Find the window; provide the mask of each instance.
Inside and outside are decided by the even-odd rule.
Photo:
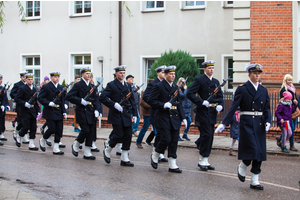
[[[72,1],[74,2],[70,2],[70,17],[87,16],[91,16],[92,14],[92,1]]]
[[[204,57],[202,58],[196,58],[196,61],[200,71],[200,75],[203,75],[204,73],[204,69],[202,63],[205,62],[205,58]]]
[[[23,56],[23,70],[25,70],[29,73],[33,73],[34,75],[34,85],[35,87],[39,87],[41,82],[40,80],[41,80],[40,74],[41,64],[40,56],[38,55],[34,56]]]
[[[233,91],[233,87],[231,83],[233,82],[233,73],[234,75],[233,67],[233,63],[234,63],[232,54],[222,54],[222,79],[226,80],[229,76],[231,76],[230,77],[227,84],[224,86],[224,90],[227,91]]]
[[[206,5],[206,1],[185,1],[181,2],[181,8],[182,10],[197,9],[205,9]]]
[[[151,73],[151,68],[153,64],[157,59],[147,59],[146,62],[146,77],[147,77],[146,81],[148,84],[149,77],[150,71]]]
[[[233,8],[233,1],[222,1],[221,4],[222,2],[222,7],[225,8]]]
[[[72,58],[72,64],[73,80],[75,76],[76,75],[80,75],[81,77],[80,69],[84,67],[90,67],[91,69],[91,54],[83,54],[79,55],[73,55]],[[71,80],[72,82],[72,77]]]
[[[231,83],[233,82],[233,73],[234,75],[233,66],[233,62],[234,62],[232,58],[228,58],[227,62],[229,63],[227,63],[228,67],[228,76],[230,76],[229,80],[228,81],[228,89],[233,89],[233,87]],[[225,78],[227,78],[226,76]]]
[[[22,2],[22,4],[24,8],[26,16],[25,19],[27,20],[31,20],[40,19],[41,17],[41,2],[39,1],[24,1],[26,2]]]
[[[140,2],[142,3],[142,12],[147,12],[160,11],[164,11],[165,9],[165,1],[144,1]]]

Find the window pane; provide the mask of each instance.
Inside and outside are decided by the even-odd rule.
[[[35,69],[34,72],[34,82],[35,86],[39,87],[40,85],[40,70],[39,69]]]
[[[26,65],[33,65],[33,58],[31,56],[30,58],[26,58]]]
[[[25,70],[29,73],[33,73],[33,70],[31,69],[27,69]]]
[[[196,5],[198,6],[201,5],[205,5],[205,1],[196,1]]]
[[[82,75],[80,73],[80,69],[74,69],[74,78],[75,80],[75,75]]]
[[[84,56],[84,64],[91,64],[91,56]]]
[[[35,1],[34,4],[34,13],[35,11],[34,16],[40,16],[40,1]]]
[[[196,60],[197,64],[200,69],[199,68],[200,72],[200,75],[203,75],[204,73],[204,69],[202,63],[204,62],[204,58],[199,58],[197,59]]]
[[[154,8],[154,1],[147,1],[146,8]]]
[[[194,1],[186,1],[186,6],[194,6]]]
[[[26,15],[29,17],[33,16],[33,1],[27,1],[26,4]]]
[[[84,13],[90,13],[91,11],[91,1],[85,1],[84,4]]]
[[[233,82],[233,72],[234,74],[233,69],[233,59],[228,59],[228,76],[230,76],[229,80],[228,81],[228,89],[233,89],[233,87],[231,83]],[[227,78],[226,76],[225,78]]]
[[[34,60],[34,65],[40,65],[40,57],[35,57]]]
[[[233,3],[233,1],[227,1],[227,5],[228,4],[232,5]]]
[[[75,56],[74,63],[75,64],[82,64],[82,56]]]
[[[151,68],[153,64],[155,61],[156,60],[147,60],[146,68],[147,66],[146,71],[147,75],[146,73],[147,81],[148,84],[149,77],[150,71],[151,73]]]
[[[74,6],[74,10],[75,8],[74,13],[82,13],[82,1],[75,1]]]
[[[157,1],[157,6],[155,7],[159,8],[164,7],[164,1]]]

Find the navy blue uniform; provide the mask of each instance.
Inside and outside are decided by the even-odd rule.
[[[3,107],[9,106],[7,95],[6,91],[5,90],[1,92],[0,97],[0,106],[5,106]],[[5,130],[5,109],[2,113],[2,109],[0,109],[0,134],[4,132]],[[0,85],[0,92],[3,88],[4,87]]]
[[[155,151],[159,153],[164,153],[164,152],[168,146],[168,157],[172,157],[176,159],[177,157],[176,153],[177,149],[178,139],[179,130],[181,122],[185,117],[181,102],[179,100],[179,94],[175,97],[172,103],[172,109],[164,109],[164,104],[170,100],[173,93],[178,90],[178,86],[173,83],[172,88],[165,79],[160,82],[154,85],[151,91],[148,103],[156,110],[155,115],[155,125],[157,129],[158,134],[160,134],[161,138],[156,146]]]
[[[79,143],[83,143],[85,139],[85,145],[91,147],[93,139],[97,136],[94,135],[96,134],[94,131],[96,125],[95,122],[95,116],[94,111],[97,110],[99,111],[99,102],[97,99],[96,91],[93,91],[93,92],[90,97],[87,101],[92,103],[85,106],[81,104],[81,99],[85,97],[87,95],[94,85],[90,83],[87,85],[84,80],[81,79],[78,83],[75,83],[71,90],[69,92],[66,96],[66,99],[70,102],[74,104],[76,104],[76,120],[79,124],[81,128],[81,131],[76,139]]]
[[[216,87],[220,85],[218,80],[213,77],[211,81],[205,74],[195,78],[193,83],[188,91],[187,96],[193,103],[197,105],[195,122],[195,126],[197,126],[200,132],[201,141],[200,146],[200,154],[204,157],[209,157],[211,150],[214,134],[214,126],[217,121],[217,117],[216,104],[223,106],[223,95],[221,90],[219,90],[213,102],[209,102],[213,105],[207,108],[206,106],[202,105],[204,100],[207,100],[211,94],[212,94]]]
[[[119,112],[118,110],[114,108],[115,103],[119,103],[123,98],[125,98],[128,93],[132,91],[131,85],[124,81],[124,85],[117,79],[108,83],[107,86],[101,94],[100,97],[100,102],[109,108],[108,123],[112,124],[113,128],[113,131],[110,138],[109,143],[110,147],[114,148],[117,143],[123,143],[122,150],[129,150],[131,142],[132,134],[132,122],[130,109],[132,109],[133,116],[137,116],[137,110],[135,102],[133,95],[126,101],[125,105],[121,105],[123,108],[123,112]]]
[[[53,82],[49,82],[41,87],[40,92],[38,96],[38,100],[44,107],[42,116],[48,121],[46,121],[48,128],[48,130],[43,134],[44,139],[48,139],[52,134],[55,134],[54,142],[59,143],[62,136],[63,128],[63,113],[67,113],[64,106],[65,102],[65,93],[60,97],[56,103],[55,107],[53,107],[49,106],[49,103],[55,99],[59,93],[63,88],[63,86],[59,84],[57,84],[57,89],[54,85]]]
[[[19,132],[20,137],[24,137],[25,133],[26,135],[29,129],[30,130],[29,137],[31,139],[35,139],[36,131],[37,126],[36,121],[37,116],[40,109],[37,102],[37,98],[34,99],[32,104],[30,108],[25,107],[25,103],[29,101],[33,95],[37,92],[36,88],[31,89],[27,84],[23,85],[19,89],[15,98],[16,103],[19,104],[20,108],[19,112],[22,117],[21,119],[22,121],[22,127],[20,131]]]
[[[21,79],[19,82],[15,83],[11,91],[10,95],[12,99],[16,99],[15,98],[20,87],[25,85],[25,84]],[[15,100],[16,104],[17,120],[17,124],[18,124],[16,128],[17,132],[18,131],[22,128],[22,116],[20,114],[20,109],[21,107]]]

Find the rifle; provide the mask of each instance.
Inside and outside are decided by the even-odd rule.
[[[96,86],[92,87],[88,93],[84,98],[84,100],[86,100],[87,101],[95,90],[99,87],[101,83],[98,81],[97,82],[98,84]]]
[[[59,93],[55,99],[54,98],[53,102],[55,105],[56,103],[62,95],[63,93],[67,91],[67,90],[70,85],[69,83],[68,85],[63,88]]]
[[[0,94],[2,94],[2,92],[4,92],[6,87],[9,82],[5,83],[7,84],[4,84],[3,88],[0,90]]]
[[[37,92],[35,92],[28,102],[30,104],[32,104],[35,99],[37,96]]]
[[[135,91],[133,91],[129,92],[119,103],[120,105],[124,104],[124,102],[130,98],[132,96],[133,92],[138,92],[138,91],[144,84],[145,83],[141,84],[139,87],[138,85]]]
[[[10,88],[12,84],[7,85],[9,86],[4,90],[5,95],[9,89]]]
[[[223,83],[217,87],[215,89],[213,93],[208,97],[207,101],[210,103],[217,101],[218,100],[213,99],[213,98],[221,88],[222,87],[226,84],[230,77],[230,75],[225,81],[223,78]]]

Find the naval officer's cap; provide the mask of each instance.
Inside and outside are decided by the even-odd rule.
[[[25,76],[27,78],[34,78],[34,74],[32,73],[26,73]]]
[[[82,74],[86,72],[91,72],[91,68],[89,67],[85,67],[81,69],[80,70],[81,75]]]
[[[1,75],[0,73],[0,79],[4,78],[3,77],[2,73]]]
[[[90,75],[90,77],[93,77],[93,72],[91,72]]]
[[[22,71],[18,74],[20,74],[20,76],[24,76],[29,72],[26,71]]]
[[[162,66],[161,66],[155,69],[156,72],[158,73],[162,71],[164,71],[162,70],[166,68],[166,66],[164,65]]]
[[[165,73],[174,72],[176,71],[176,66],[172,65],[170,66],[169,66],[163,69],[163,70]]]
[[[262,65],[258,64],[253,64],[249,65],[246,69],[247,72],[248,70],[248,73],[256,71],[262,72]]]
[[[126,67],[125,65],[122,65],[118,66],[114,68],[115,72],[121,71],[125,71]]]
[[[49,73],[51,77],[52,76],[60,76],[62,74],[60,72],[56,71],[54,72]]]
[[[210,60],[208,61],[206,61],[202,63],[203,67],[205,68],[210,66],[214,66],[215,62],[216,61]]]

